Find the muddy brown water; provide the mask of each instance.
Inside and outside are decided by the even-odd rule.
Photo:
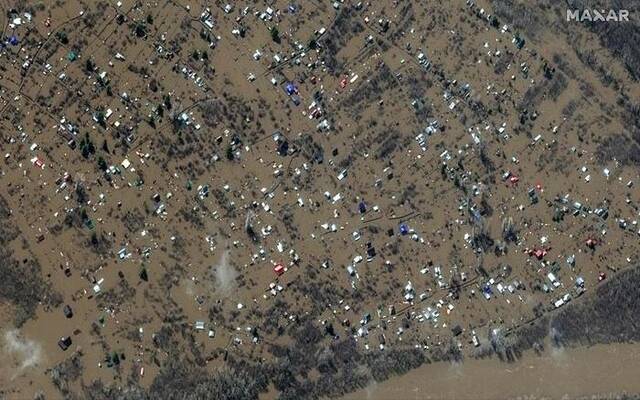
[[[539,399],[579,398],[595,394],[604,395],[612,395],[624,392],[629,393],[640,393],[640,381],[637,376],[640,366],[640,344],[617,344],[615,345],[600,345],[588,348],[551,350],[540,356],[526,355],[518,362],[511,364],[501,362],[496,359],[482,360],[467,360],[459,364],[442,363],[425,365],[406,374],[378,383],[373,383],[366,388],[345,396],[343,400],[369,399],[374,400],[399,399],[506,399],[518,398]]]

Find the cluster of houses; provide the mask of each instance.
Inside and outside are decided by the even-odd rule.
[[[603,265],[593,281],[582,270],[580,263],[607,243],[611,221],[609,215],[615,215],[615,226],[627,235],[640,236],[637,213],[614,211],[610,203],[567,192],[549,200],[543,182],[532,182],[531,175],[520,163],[521,154],[503,155],[506,168],[496,173],[495,187],[508,193],[499,202],[518,204],[511,212],[523,214],[519,235],[513,234],[510,257],[519,263],[516,274],[498,262],[483,272],[468,263],[456,266],[452,260],[426,261],[421,255],[453,240],[456,248],[480,260],[480,253],[508,247],[502,243],[478,250],[478,232],[485,217],[476,203],[489,192],[481,179],[462,167],[462,156],[481,148],[492,138],[510,144],[516,136],[507,122],[482,121],[461,132],[467,143],[447,143],[449,121],[463,114],[466,107],[478,96],[504,97],[508,91],[491,84],[479,90],[469,83],[447,78],[434,99],[417,96],[407,99],[406,108],[417,113],[429,105],[443,112],[424,119],[416,132],[409,133],[410,147],[403,156],[422,166],[434,159],[449,183],[447,174],[460,166],[466,195],[453,203],[444,228],[436,229],[416,211],[401,217],[390,212],[392,200],[382,197],[380,188],[397,173],[410,175],[413,171],[395,171],[393,162],[372,163],[375,177],[372,193],[354,195],[363,173],[354,166],[337,164],[337,150],[303,159],[298,142],[302,135],[283,128],[271,131],[265,142],[245,143],[226,127],[214,143],[229,143],[227,158],[212,154],[213,165],[227,163],[234,172],[221,184],[206,176],[193,183],[182,170],[161,170],[170,186],[154,185],[144,182],[152,168],[161,169],[154,153],[138,136],[131,117],[138,108],[150,108],[147,100],[123,91],[94,109],[85,109],[94,125],[104,126],[106,132],[123,131],[128,153],[111,157],[99,174],[109,183],[97,185],[83,206],[92,214],[115,204],[115,214],[123,205],[117,190],[134,189],[145,205],[145,222],[124,238],[111,236],[117,245],[107,261],[126,268],[143,265],[169,247],[178,247],[181,238],[173,229],[178,213],[194,212],[206,218],[203,231],[189,231],[188,244],[199,243],[211,257],[222,249],[221,240],[239,259],[240,273],[256,279],[260,294],[248,301],[239,301],[241,289],[231,291],[234,315],[241,315],[254,307],[267,308],[291,293],[297,279],[305,279],[302,265],[307,263],[334,284],[348,287],[353,293],[381,284],[382,271],[400,270],[401,283],[394,286],[387,305],[355,305],[344,299],[328,306],[321,322],[327,326],[330,318],[338,320],[345,331],[368,350],[375,335],[380,352],[390,346],[390,335],[409,342],[408,328],[403,319],[417,322],[416,332],[467,338],[477,348],[485,339],[480,330],[484,325],[462,320],[467,307],[499,308],[518,311],[529,306],[531,292],[543,299],[549,312],[565,305],[608,277]],[[370,81],[369,77],[379,62],[368,59],[336,77],[326,74],[320,50],[328,29],[317,25],[312,35],[313,45],[295,40],[290,52],[264,44],[241,55],[252,71],[241,84],[272,90],[267,94],[287,104],[318,140],[330,140],[348,125],[336,120],[339,101]],[[278,22],[301,11],[294,3],[283,9],[267,6],[238,8],[234,3],[219,3],[220,10],[205,7],[195,21],[211,34],[219,30],[219,17],[233,21],[232,36],[239,40],[245,37],[248,17],[275,30]],[[618,165],[596,170],[595,163],[578,158],[575,147],[569,155],[581,160],[576,172],[579,184],[590,187],[602,182],[630,191],[634,186],[633,180],[623,176]],[[573,218],[571,222],[597,228],[569,233],[570,249],[562,249],[562,236],[548,224],[532,219],[528,211],[546,206],[552,211],[554,223]],[[88,146],[85,126],[65,114],[51,127],[71,150]],[[62,170],[56,167],[55,193],[70,205],[53,215],[61,219],[79,210],[71,201],[80,180],[71,170]],[[35,138],[20,129],[9,144],[24,144],[35,173],[47,173],[47,154]],[[207,77],[187,62],[175,61],[173,71],[201,94],[211,92]],[[199,111],[186,108],[175,113],[175,125],[198,136],[208,134]],[[81,296],[98,299],[115,283],[105,278],[107,272],[101,267],[89,274]],[[532,132],[524,151],[539,151],[563,134],[560,124],[541,132]],[[221,325],[202,314],[189,322],[196,335],[206,335],[212,342],[221,339]],[[257,326],[249,324],[230,333],[234,346],[261,341]],[[427,49],[412,50],[409,61],[425,73],[435,73],[436,66]],[[113,80],[110,68],[93,68],[88,85],[105,87]],[[286,212],[305,216],[298,239],[287,237]],[[525,62],[510,66],[509,79],[529,78],[532,66]],[[96,227],[108,225],[105,217],[82,216],[83,225],[93,233]],[[526,41],[503,26],[499,34],[510,38],[514,50],[523,50]],[[366,16],[363,21],[382,33],[389,29],[390,20]],[[154,56],[167,58],[169,43],[163,34],[154,43]],[[310,256],[307,241],[314,246],[329,243],[333,249],[319,257]],[[489,59],[499,59],[504,53],[487,42],[481,50]],[[320,175],[327,186],[306,189],[300,182]],[[415,254],[390,255],[390,242],[400,243]],[[151,238],[159,227],[172,231],[167,244]],[[186,265],[191,282],[212,278]],[[382,221],[390,225],[374,234],[367,230],[369,221]],[[190,294],[197,311],[205,309],[205,296]],[[17,28],[31,19],[29,14],[12,18],[10,25]],[[62,351],[72,347],[72,336],[64,336],[57,342]],[[19,38],[12,34],[2,46],[19,46]],[[226,201],[230,210],[243,212],[236,220],[220,205]],[[214,34],[208,43],[213,50],[224,38]],[[64,305],[63,316],[75,318],[71,304]],[[63,85],[70,79],[65,69],[56,76]],[[145,266],[137,273],[142,281],[150,280]],[[331,3],[337,13],[348,5],[338,1]],[[364,46],[374,46],[375,39],[367,32]],[[492,21],[483,9],[477,9],[478,18]],[[307,73],[304,79],[288,70],[298,68]],[[243,170],[250,161],[258,166],[252,173]],[[113,60],[123,63],[128,59],[118,51]],[[295,311],[287,311],[285,320],[296,321]],[[438,197],[423,208],[442,206]],[[77,53],[62,62],[75,63]],[[259,181],[256,174],[263,173],[269,181]],[[12,152],[7,151],[3,158],[11,162]],[[428,349],[431,345],[421,342],[415,346]],[[176,100],[172,91],[164,102]],[[626,196],[625,204],[633,203],[632,195]],[[319,174],[326,164],[330,174]],[[272,41],[280,38],[271,30]],[[158,106],[148,116],[158,115]],[[501,316],[488,323],[498,324]]]

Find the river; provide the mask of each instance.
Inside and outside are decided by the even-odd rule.
[[[503,363],[496,359],[478,360],[466,360],[461,364],[441,363],[425,365],[401,376],[397,376],[381,383],[373,383],[366,388],[345,396],[342,400],[366,399],[370,400],[403,399],[472,399],[476,400],[491,399],[510,399],[573,398],[597,394],[606,395],[624,392],[631,393],[640,393],[640,344],[616,344],[574,349],[552,349],[539,356],[528,354],[515,363]]]

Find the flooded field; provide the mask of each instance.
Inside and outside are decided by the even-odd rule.
[[[640,344],[619,344],[575,349],[553,349],[540,356],[529,354],[516,363],[504,363],[495,359],[487,360],[467,360],[460,364],[442,363],[423,366],[400,377],[396,377],[381,383],[375,383],[364,389],[344,397],[344,400],[367,399],[375,400],[392,399],[500,399],[523,398],[535,399],[552,398],[574,398],[596,394],[605,395],[612,395],[624,392],[631,393],[640,392],[640,381],[636,378],[640,366]]]

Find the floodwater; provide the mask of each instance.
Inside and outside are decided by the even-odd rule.
[[[553,349],[540,356],[528,354],[514,364],[502,363],[496,359],[482,360],[467,360],[460,364],[441,363],[425,365],[402,376],[392,378],[386,381],[372,384],[364,389],[344,397],[344,400],[366,399],[370,400],[403,399],[510,399],[515,398],[542,399],[575,398],[594,394],[611,395],[624,392],[631,393],[640,393],[640,381],[637,376],[640,369],[640,344],[617,344],[575,349]]]

